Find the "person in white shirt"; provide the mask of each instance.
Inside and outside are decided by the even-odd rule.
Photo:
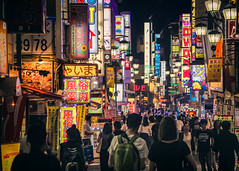
[[[176,121],[176,125],[178,136],[180,132],[181,132],[184,125],[182,121],[180,116],[178,116]]]
[[[148,117],[144,117],[143,119],[143,123],[140,125],[139,130],[140,137],[144,139],[146,141],[148,149],[150,148],[150,141],[149,136],[152,136],[152,131],[150,125],[149,127]]]
[[[86,115],[85,120],[83,124],[82,131],[82,136],[83,134],[82,138],[84,145],[91,145],[91,141],[90,139],[92,134],[93,136],[93,132],[91,131],[90,124],[91,117],[90,115]]]
[[[148,150],[145,140],[140,137],[138,137],[133,143],[134,145],[137,149],[139,153],[140,162],[139,167],[140,165],[140,170],[144,170],[146,166],[146,164],[145,164],[148,154],[149,151]],[[128,130],[126,132],[127,135],[130,140],[135,134],[136,136],[141,122],[141,116],[138,114],[133,113],[128,116],[127,121]],[[108,163],[109,167],[114,167],[114,156],[118,143],[118,136],[115,136],[112,141],[110,146],[108,149],[109,154],[109,158]],[[136,170],[138,169],[132,168],[132,171]],[[127,141],[124,137],[123,140],[124,141],[128,142]],[[135,162],[137,162],[136,160]]]

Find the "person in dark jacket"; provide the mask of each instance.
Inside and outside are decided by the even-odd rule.
[[[239,146],[237,138],[235,134],[231,133],[230,134],[230,129],[231,125],[229,121],[223,121],[222,124],[223,131],[218,136],[213,148],[213,151],[215,151],[215,153],[219,152],[219,171],[234,171],[235,163],[235,152],[239,158]]]
[[[121,123],[119,121],[115,121],[114,124],[114,135],[117,136],[115,135],[119,135],[123,133],[125,132],[121,130]]]
[[[154,142],[159,141],[158,136],[159,125],[161,121],[163,118],[163,116],[159,115],[155,116],[156,118],[156,122],[152,127],[152,135]]]
[[[222,131],[221,128],[221,121],[218,120],[214,122],[214,128],[212,130],[214,138],[214,142],[217,141],[217,138]],[[214,170],[215,171],[217,170],[216,162],[217,160],[218,153],[215,153],[213,150],[212,152],[212,166]]]

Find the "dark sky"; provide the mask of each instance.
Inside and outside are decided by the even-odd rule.
[[[174,21],[178,19],[180,14],[190,12],[191,10],[191,0],[121,0],[124,3],[118,3],[118,7],[119,11],[127,11],[127,10],[132,12],[132,27],[137,33],[135,34],[143,33],[143,23],[148,20],[148,19],[152,13],[153,17],[154,29],[156,33],[159,33],[162,28],[170,21]],[[120,0],[116,0],[117,2],[120,1]]]

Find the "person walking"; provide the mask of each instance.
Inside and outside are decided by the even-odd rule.
[[[156,125],[155,123],[152,127],[152,136],[154,140],[154,142],[159,141],[158,137],[159,127],[160,123],[163,118],[163,116],[159,115],[157,116],[156,117]]]
[[[177,139],[177,134],[176,125],[174,119],[171,117],[164,117],[161,122],[160,124],[159,133],[159,141],[156,142],[151,146],[148,157],[149,161],[149,171],[154,171],[156,167],[158,169],[156,170],[165,171],[182,171],[182,163],[184,159],[186,159],[190,162],[194,169],[195,170],[197,169],[196,164],[192,156],[189,148],[185,142]]]
[[[121,123],[119,121],[115,121],[114,124],[114,132],[113,132],[115,136],[118,135],[122,134],[123,133],[125,132],[121,130]]]
[[[178,136],[180,134],[184,125],[183,121],[182,120],[181,116],[178,116],[176,121],[176,125]]]
[[[114,169],[118,171],[121,168],[123,168],[130,165],[131,166],[126,169],[129,170],[136,171],[140,170],[144,170],[146,166],[145,164],[147,156],[148,156],[148,149],[145,140],[140,137],[138,137],[137,133],[142,120],[140,115],[135,113],[131,114],[129,114],[127,120],[127,125],[128,129],[125,134],[122,134],[114,137],[108,150],[109,154],[109,159],[108,161],[109,167],[114,167]],[[134,153],[130,152],[129,154],[128,152],[129,147],[132,147],[131,150],[134,149]],[[121,159],[120,157],[119,150],[121,150],[123,156],[124,155]],[[130,160],[131,159],[132,155],[136,157],[134,160]],[[123,146],[124,148],[119,149],[121,148],[118,147]],[[129,160],[128,160],[126,159],[130,158]]]
[[[26,153],[20,154],[15,157],[11,167],[11,171],[60,171],[61,169],[60,164],[56,157],[52,155],[48,155],[44,154],[44,150],[43,149],[44,145],[46,142],[46,129],[44,125],[41,121],[38,121],[38,123],[35,123],[30,126],[28,131],[27,134],[27,139],[30,144],[30,153],[28,154]]]
[[[143,120],[143,121],[139,128],[139,136],[145,140],[147,144],[148,150],[150,147],[150,141],[149,137],[152,136],[151,128],[150,128],[148,120],[148,117],[144,117]]]
[[[219,171],[234,171],[235,163],[235,154],[236,152],[238,159],[239,157],[239,146],[237,138],[235,134],[231,133],[230,134],[230,129],[231,125],[229,121],[223,121],[221,125],[222,125],[223,130],[222,130],[221,134],[219,134],[215,142],[213,149],[214,152],[215,150],[215,153],[219,153]]]
[[[202,119],[200,123],[201,123],[201,129],[197,132],[197,136],[196,136],[198,144],[196,152],[198,152],[199,156],[199,160],[202,168],[202,171],[206,171],[205,163],[206,165],[207,163],[207,169],[208,171],[212,171],[211,153],[211,148],[213,145],[214,141],[213,134],[211,130],[207,129],[207,121],[206,119]]]
[[[101,138],[102,139],[102,143],[100,153],[100,167],[102,171],[113,171],[114,169],[109,167],[108,164],[109,155],[108,151],[107,151],[110,145],[113,138],[112,129],[112,127],[110,123],[105,123],[104,127],[103,128],[103,132],[99,134],[98,141],[99,143]]]
[[[214,128],[212,130],[214,138],[214,144],[217,140],[217,138],[222,131],[220,127],[221,127],[221,121],[217,120],[218,121],[215,121],[213,125],[214,125]],[[217,171],[217,162],[216,164],[218,153],[215,153],[213,150],[212,152],[212,166],[214,170],[215,171]]]
[[[85,146],[87,145],[91,145],[91,141],[90,139],[92,134],[93,136],[93,131],[92,133],[90,126],[91,117],[90,115],[86,115],[85,118],[85,120],[82,127],[82,135],[83,133],[82,139]]]
[[[79,130],[77,129],[75,124],[73,124],[71,128],[67,129],[67,142],[63,143],[61,143],[57,153],[57,157],[58,159],[61,163],[63,171],[67,171],[73,169],[80,171],[86,170],[85,163],[85,161],[83,151],[82,144],[79,140]]]

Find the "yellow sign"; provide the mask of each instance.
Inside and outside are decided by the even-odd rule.
[[[107,67],[106,73],[107,79],[107,88],[114,88],[114,81],[115,83],[114,76],[115,78],[114,68],[112,67]]]
[[[73,124],[76,124],[76,108],[74,107],[61,107],[60,110],[61,110],[60,131],[60,142],[62,143],[67,141],[67,132],[66,134],[67,129],[71,128]]]
[[[98,65],[96,64],[65,64],[64,67],[64,73],[65,77],[93,77],[98,76]]]
[[[222,58],[209,58],[208,65],[208,71],[207,78],[207,82],[220,82],[221,80],[221,76],[222,62]]]
[[[82,105],[77,105],[77,127],[79,130],[82,136],[82,128],[85,118],[86,110],[86,106]]]
[[[14,143],[10,144],[2,144],[1,147],[2,164],[2,170],[5,171],[10,171],[11,169],[12,164],[14,159],[20,152],[20,143]]]
[[[49,139],[49,141],[52,145],[52,151],[55,152],[57,151],[59,143],[59,117],[58,112],[59,114],[59,108],[61,107],[57,106],[48,106],[47,109],[47,125],[46,123],[48,135]]]

